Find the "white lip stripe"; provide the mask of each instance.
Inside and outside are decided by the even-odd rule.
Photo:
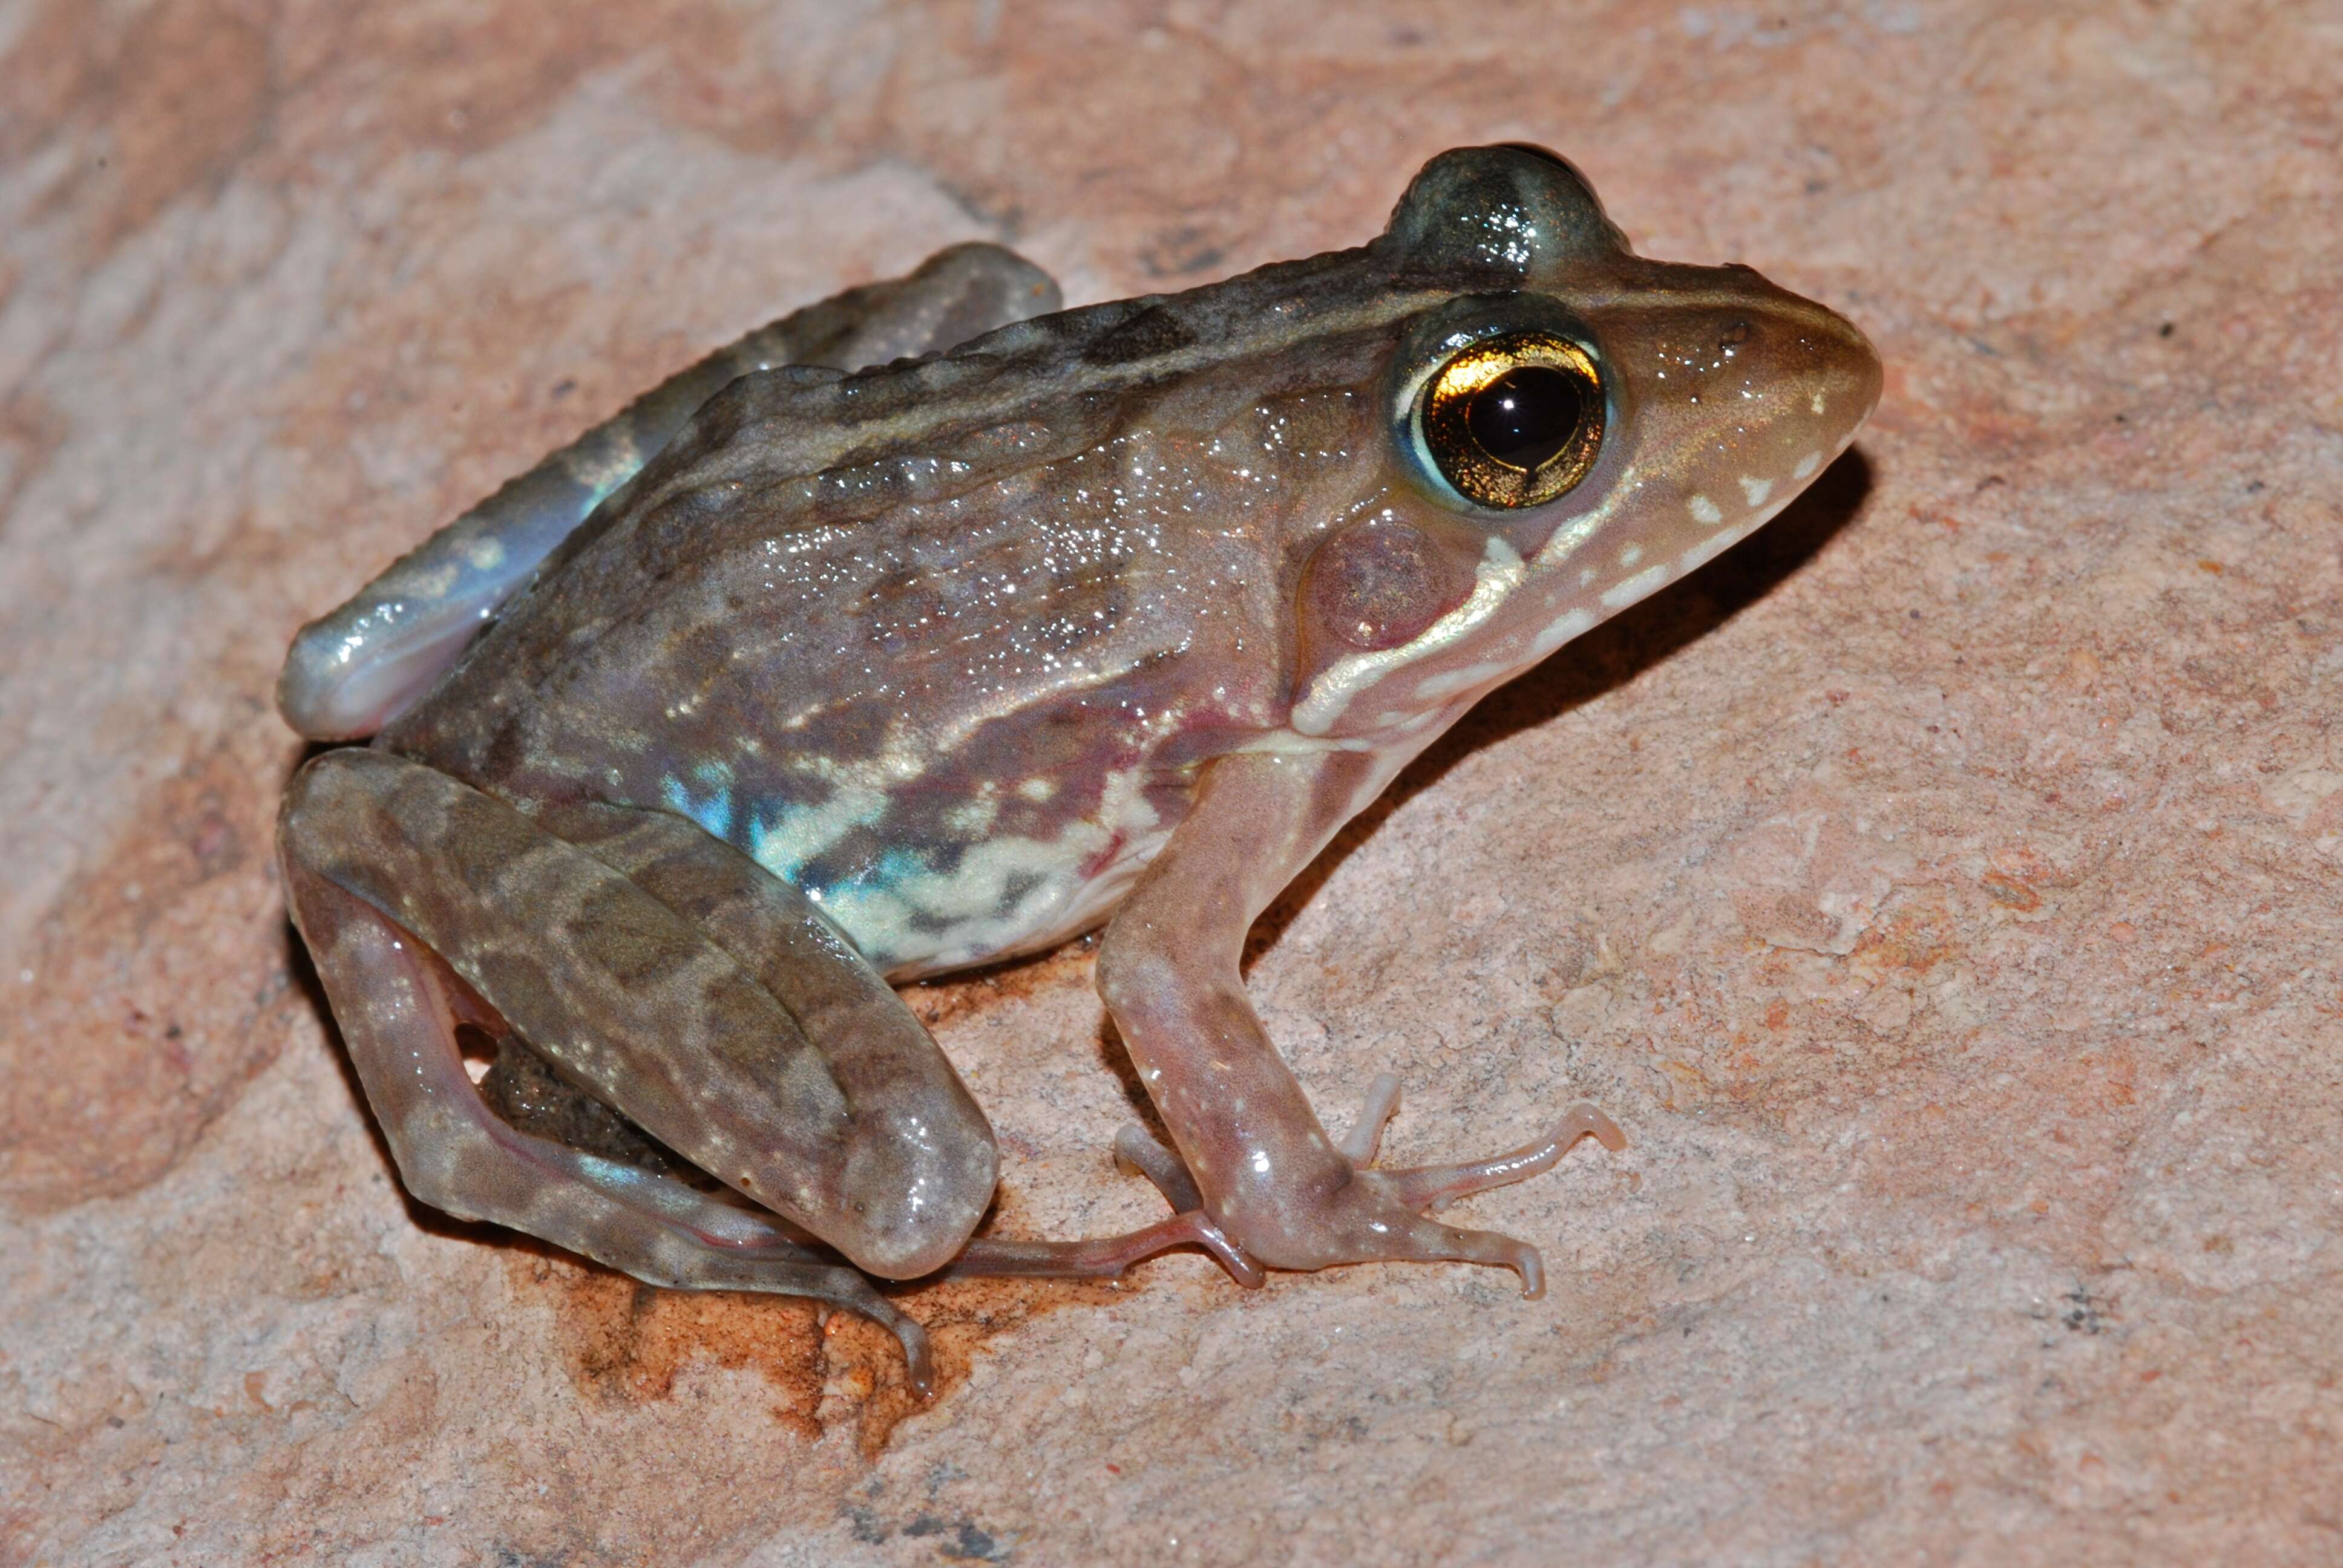
[[[1600,596],[1601,602],[1608,608],[1621,608],[1648,595],[1663,584],[1670,575],[1667,566],[1664,563],[1648,568],[1614,586]]]
[[[1292,729],[1303,735],[1322,735],[1342,717],[1354,695],[1387,670],[1412,662],[1453,643],[1495,612],[1526,572],[1525,562],[1503,538],[1493,536],[1487,540],[1485,558],[1478,565],[1475,586],[1466,601],[1443,617],[1413,640],[1399,648],[1349,656],[1326,669],[1312,683],[1305,698],[1292,708],[1288,723]]]
[[[1541,658],[1572,638],[1591,628],[1595,622],[1593,613],[1582,608],[1572,609],[1544,628],[1533,641],[1532,649]]]
[[[1687,575],[1711,560],[1745,537],[1745,533],[1739,530],[1725,530],[1714,535],[1689,549],[1678,561],[1679,573]]]

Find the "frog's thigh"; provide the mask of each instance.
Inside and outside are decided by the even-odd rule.
[[[996,1158],[980,1114],[935,1053],[940,1075],[894,1036],[813,1040],[763,980],[719,941],[755,930],[719,909],[713,937],[609,865],[501,802],[427,769],[377,751],[341,751],[312,762],[288,793],[279,839],[297,917],[307,933],[313,910],[334,911],[327,889],[357,900],[430,950],[568,1076],[709,1173],[830,1242],[870,1271],[900,1277],[930,1271],[957,1252],[990,1198]],[[331,945],[315,950],[356,1059],[391,1050],[375,1068],[395,1075],[410,1031],[353,1028],[348,1019],[387,1006],[365,987],[366,974],[337,974]],[[433,1158],[382,1104],[372,1077],[367,1082],[406,1171]],[[809,1018],[830,1027],[856,1019],[809,985]],[[524,1203],[478,1214],[544,1235]],[[485,1111],[473,1094],[454,1133],[476,1136]],[[684,873],[655,867],[671,883]]]
[[[909,276],[848,290],[756,329],[667,379],[506,485],[388,568],[341,607],[300,629],[279,677],[277,702],[290,727],[311,739],[351,739],[372,735],[429,690],[489,616],[590,513],[661,449],[704,403],[741,375],[790,365],[851,369],[942,350],[994,328],[1058,309],[1060,291],[1046,273],[1001,246],[969,243],[940,252]]]
[[[983,1112],[926,1029],[880,974],[800,890],[768,872],[751,858],[686,819],[660,811],[596,804],[548,809],[538,819],[548,829],[618,872],[730,957],[783,1006],[854,1113],[860,1134],[836,1179],[845,1201],[877,1227],[886,1214],[964,1237],[987,1209],[998,1177],[997,1151]],[[899,1275],[924,1271],[866,1267]]]
[[[762,1212],[631,1166],[518,1131],[490,1112],[471,1083],[457,1049],[455,1027],[488,1010],[434,954],[361,900],[302,869],[289,855],[285,867],[293,910],[317,963],[355,1066],[390,1144],[406,1186],[421,1201],[459,1217],[508,1224],[653,1284],[686,1289],[730,1289],[811,1298],[860,1312],[893,1331],[903,1345],[912,1383],[925,1391],[933,1380],[924,1332],[875,1292],[862,1273],[800,1246]]]

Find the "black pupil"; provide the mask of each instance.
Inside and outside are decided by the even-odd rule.
[[[1577,432],[1584,414],[1583,390],[1579,379],[1549,366],[1519,366],[1500,375],[1473,395],[1466,413],[1466,426],[1474,441],[1492,459],[1525,471],[1534,470],[1564,449]]]

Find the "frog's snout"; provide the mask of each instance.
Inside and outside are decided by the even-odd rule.
[[[1722,404],[1716,413],[1735,418],[1737,435],[1755,437],[1761,447],[1771,447],[1795,462],[1808,454],[1821,452],[1824,461],[1842,449],[1876,407],[1884,379],[1880,359],[1870,342],[1850,320],[1826,307],[1773,285],[1750,268],[1727,267],[1744,297],[1740,308],[1718,310],[1710,319],[1715,374],[1701,389]],[[1779,476],[1802,482],[1810,473]]]
[[[1747,269],[1734,268],[1725,297],[1697,312],[1683,312],[1654,345],[1651,411],[1694,521],[1704,530],[1737,521],[1754,527],[1805,486],[1847,445],[1878,403],[1884,377],[1878,356],[1864,334],[1845,317],[1819,304],[1779,288]]]
[[[1801,300],[1805,311],[1788,325],[1805,362],[1793,369],[1806,394],[1809,415],[1825,421],[1824,433],[1831,437],[1826,444],[1833,452],[1843,447],[1876,407],[1883,389],[1884,373],[1879,357],[1869,340],[1851,321],[1823,306]]]

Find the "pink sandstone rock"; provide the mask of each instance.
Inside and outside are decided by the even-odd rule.
[[[831,5],[0,4],[0,1563],[2315,1563],[2343,1559],[2343,30],[2318,1],[2183,7],[1991,1],[1762,5]],[[1634,1140],[1465,1211],[1546,1249],[1547,1300],[1465,1268],[1359,1267],[1240,1292],[1199,1258],[1153,1262],[1123,1285],[963,1285],[908,1294],[938,1339],[945,1392],[915,1409],[882,1332],[790,1302],[667,1295],[403,1202],[284,920],[266,857],[276,796],[298,753],[267,697],[289,631],[492,485],[703,348],[799,302],[978,236],[1018,244],[1085,301],[1180,286],[1363,238],[1430,152],[1513,137],[1565,149],[1650,254],[1748,263],[1855,317],[1890,366],[1886,401],[1855,451],[1772,528],[1503,692],[1403,778],[1266,920],[1252,980],[1273,1034],[1331,1113],[1389,1068],[1408,1084],[1392,1154],[1437,1158],[1594,1097]],[[1098,1233],[1158,1211],[1107,1152],[1131,1092],[1080,949],[915,994],[1001,1132],[1010,1232]]]

